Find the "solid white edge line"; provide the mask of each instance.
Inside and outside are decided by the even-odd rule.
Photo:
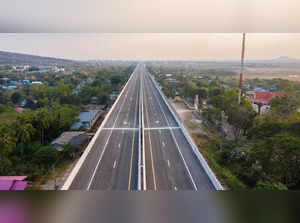
[[[101,154],[96,166],[93,172],[92,176],[88,185],[87,190],[91,190],[90,189],[91,186],[97,171],[98,171],[99,166],[103,156],[105,152],[109,141],[111,137],[113,131],[111,130],[109,137],[108,137]],[[130,90],[128,90],[125,96],[125,98],[122,103],[119,110],[118,111],[116,118],[113,123],[113,128],[114,128],[119,117],[120,112],[121,112],[126,100],[128,96],[128,91]]]
[[[138,128],[102,128],[102,130],[134,130],[135,131],[140,129]]]
[[[139,141],[138,152],[138,187],[138,191],[140,191],[142,190],[141,175],[141,171],[142,163],[141,165],[142,160],[141,155],[142,157],[141,151],[142,147],[141,142],[142,133],[141,132],[141,114],[142,113],[141,108],[142,103],[141,94],[141,73],[139,77],[140,78],[139,93],[139,138],[138,143]]]
[[[166,130],[175,129],[179,129],[182,127],[151,127],[149,128],[143,128],[146,130]]]
[[[173,129],[170,129],[171,135],[173,139],[173,140],[175,143],[179,153],[183,161],[185,167],[187,171],[191,181],[195,190],[197,191],[198,189],[194,180],[189,169],[182,153],[180,149],[177,141],[172,130]],[[162,112],[163,112],[164,118],[165,118],[168,125],[169,125],[169,120],[168,120],[166,115],[159,100],[157,94],[156,96],[154,92],[154,96],[156,99]]]
[[[118,102],[121,96],[126,88],[128,84],[132,78],[134,73],[134,70],[127,82],[118,96],[115,102],[105,117],[103,121],[95,134],[90,142],[82,155],[71,172],[64,184],[61,190],[69,190],[70,187],[74,179],[78,173],[82,165],[94,144],[100,133],[103,127],[107,121],[111,113]]]
[[[175,118],[175,119],[180,126],[183,133],[188,142],[191,146],[193,150],[201,164],[208,176],[216,190],[224,190],[223,186],[221,184],[209,166],[203,156],[198,149],[193,140],[186,131],[184,127],[180,121],[179,121],[177,116],[174,113],[169,104],[166,100],[163,93],[161,91],[156,82],[153,78],[151,74],[149,73],[152,80],[155,86],[158,90],[159,92],[162,96],[164,101]]]
[[[144,106],[143,108],[144,102],[144,75],[142,72],[142,136],[143,136],[142,140],[143,158],[143,164],[142,162],[143,168],[143,190],[145,191],[147,190],[146,171],[146,162],[145,157],[146,159],[145,150],[145,133],[144,124],[145,126],[144,119]]]

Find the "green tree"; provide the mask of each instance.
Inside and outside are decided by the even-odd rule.
[[[58,152],[54,147],[50,146],[42,146],[41,148],[34,153],[34,159],[36,163],[41,164],[44,166],[48,166],[48,167],[52,165],[53,163],[57,161],[58,156]]]
[[[250,104],[244,104],[240,105],[236,104],[232,106],[225,112],[228,116],[228,123],[232,125],[233,127],[235,137],[238,138],[244,135],[245,135],[246,131],[252,127],[254,118],[255,118],[255,113]]]
[[[0,105],[0,113],[2,113],[6,111],[6,106],[5,106],[1,104]]]
[[[40,131],[41,140],[41,144],[44,145],[45,143],[45,131],[50,127],[51,123],[51,116],[49,114],[47,109],[43,108],[39,110],[36,115],[36,120],[38,128]]]
[[[22,96],[21,95],[19,92],[14,92],[11,96],[11,101],[15,104],[19,103],[21,99]]]
[[[285,96],[281,98],[277,97],[271,100],[270,105],[271,103],[271,109],[281,115],[288,115],[297,110],[298,106],[300,105],[299,98],[295,97],[297,96],[289,95],[285,95]]]
[[[193,81],[189,80],[185,83],[184,90],[185,96],[192,98],[196,95],[198,91],[198,87]]]
[[[268,190],[288,190],[288,189],[284,184],[280,183],[274,183],[266,181],[259,181],[256,186],[257,189]]]
[[[211,87],[213,88],[209,88],[209,96],[212,97],[217,96],[221,94],[222,94],[222,89],[218,87]]]
[[[204,87],[201,87],[200,89],[199,87],[198,94],[201,99],[206,99],[208,96],[208,89]]]
[[[2,125],[0,125],[0,169],[2,169],[3,171],[4,165],[3,167],[4,163],[8,163],[10,161],[6,158],[8,158],[8,156],[12,151],[15,146],[15,142],[13,137],[13,133],[11,131],[8,126]],[[2,162],[2,165],[1,164]]]
[[[295,137],[288,134],[278,134],[264,140],[260,140],[255,146],[253,150],[253,154],[255,158],[263,168],[265,175],[271,177],[272,179],[282,183],[290,187],[294,186],[300,182],[300,137]]]
[[[24,147],[23,145],[30,142],[35,132],[35,130],[31,123],[25,123],[22,125],[20,125],[17,131],[18,142],[22,143],[21,144],[21,155],[23,155],[24,151]]]
[[[8,101],[7,95],[5,93],[0,90],[0,104],[6,104]]]

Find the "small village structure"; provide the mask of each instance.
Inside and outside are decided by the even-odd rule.
[[[270,101],[274,98],[279,97],[283,97],[284,95],[284,93],[279,91],[268,91],[261,89],[254,89],[257,91],[248,91],[246,92],[246,96],[249,102],[252,104],[253,108],[258,114],[262,114],[269,110],[271,106],[270,105]]]
[[[81,148],[81,146],[89,140],[90,136],[84,132],[82,131],[67,131],[69,132],[64,132],[57,138],[51,142],[51,146],[52,145],[59,151],[63,151],[64,147],[64,146],[69,145],[75,148]]]

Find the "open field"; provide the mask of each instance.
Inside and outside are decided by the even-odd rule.
[[[263,79],[268,79],[279,78],[288,80],[293,81],[299,81],[300,83],[300,69],[292,68],[247,68],[245,72],[245,79],[256,79],[254,78]]]

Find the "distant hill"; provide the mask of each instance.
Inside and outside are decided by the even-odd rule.
[[[40,65],[52,65],[56,64],[65,65],[77,65],[81,63],[82,62],[72,60],[62,59],[49,57],[45,57],[33,55],[19,53],[15,53],[3,51],[0,51],[0,65],[16,65],[21,64]]]

